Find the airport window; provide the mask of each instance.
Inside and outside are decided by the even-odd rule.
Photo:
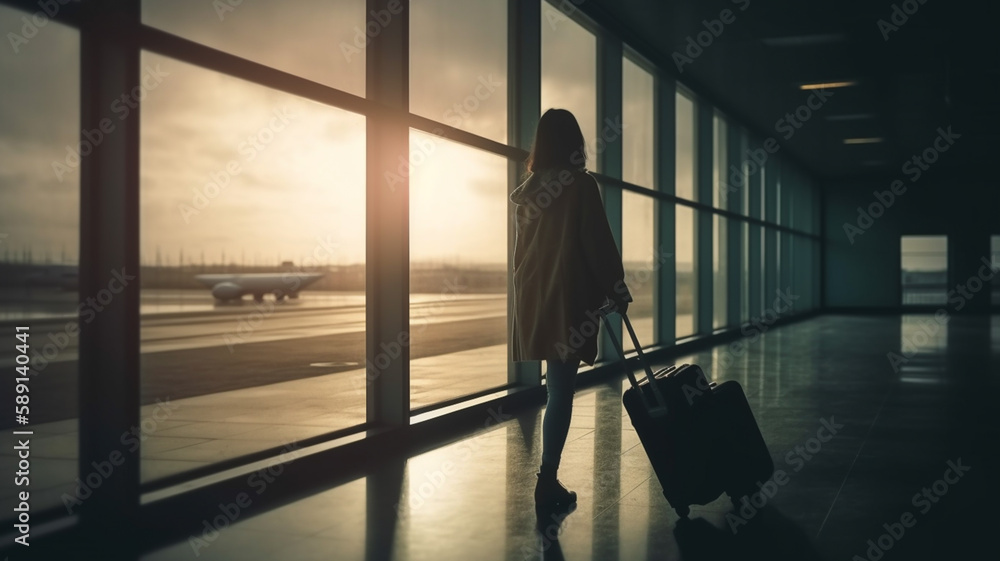
[[[947,236],[901,236],[901,280],[903,305],[934,305],[945,304],[947,299]]]
[[[713,196],[712,205],[717,208],[729,208],[730,188],[738,188],[738,186],[729,184],[727,176],[728,160],[727,144],[728,140],[728,126],[725,119],[717,111],[713,117]]]
[[[549,108],[560,108],[568,110],[575,116],[584,135],[587,159],[586,166],[589,170],[600,171],[597,155],[599,130],[597,120],[597,40],[595,35],[573,20],[561,10],[544,0],[542,4],[541,61],[541,109],[543,113]]]
[[[698,285],[695,274],[697,249],[695,241],[696,213],[690,206],[676,205],[676,332],[677,338],[681,338],[694,335],[697,329],[696,317],[697,313],[697,295]]]
[[[713,328],[721,328],[727,326],[728,276],[727,248],[728,244],[727,233],[728,219],[719,215],[713,215],[714,237],[713,242]]]
[[[90,304],[82,306],[78,285],[80,204],[80,152],[90,150],[80,139],[80,32],[62,24],[48,21],[41,40],[0,49],[0,123],[0,160],[0,190],[3,194],[0,216],[0,315],[4,340],[3,358],[7,380],[2,393],[7,409],[2,418],[4,431],[30,429],[38,436],[30,438],[30,502],[32,522],[37,512],[55,508],[57,516],[66,514],[60,496],[77,491],[76,473],[79,441],[77,395],[79,324],[101,311]],[[20,31],[32,15],[0,4],[0,29]],[[27,483],[14,485],[14,474],[0,493],[6,504],[18,505],[18,492],[27,495]],[[31,377],[26,386],[29,403],[21,405],[14,400],[25,393],[16,389],[16,377]],[[9,449],[3,461],[12,474],[18,470],[15,451]]]
[[[201,0],[142,0],[143,23],[189,40],[329,86],[360,96],[365,96],[366,54],[366,4],[364,0],[287,0],[279,3],[265,0],[244,0],[240,2],[205,2]],[[385,25],[389,25],[395,14],[385,13]]]
[[[788,235],[781,231],[775,231],[775,256],[774,267],[772,272],[775,284],[775,290],[782,290],[785,286],[784,284],[783,271],[786,266],[785,260],[786,258],[784,245],[784,237]]]
[[[767,188],[767,174],[769,173],[769,169],[767,165],[762,165],[758,173],[758,187],[760,191],[760,203],[755,217],[765,221],[767,216],[766,206],[768,197]]]
[[[778,167],[777,169],[774,194],[775,200],[775,214],[772,218],[773,222],[780,225],[783,224],[783,205],[786,204],[784,198],[787,195],[783,192],[786,187],[787,175],[787,168]]]
[[[140,1],[143,25],[122,32],[137,39],[129,52],[111,51],[96,32],[81,50],[80,33],[55,21],[91,22],[86,6],[52,17],[43,41],[0,55],[4,122],[0,142],[13,155],[0,171],[0,186],[11,195],[0,210],[0,290],[7,295],[0,319],[30,318],[39,353],[32,423],[53,435],[32,448],[47,465],[37,473],[36,508],[55,507],[85,469],[77,460],[105,450],[128,418],[106,419],[83,407],[84,420],[116,429],[78,442],[77,380],[138,381],[140,395],[123,392],[106,405],[148,420],[169,399],[170,417],[142,442],[139,482],[121,483],[127,494],[173,493],[174,485],[278,455],[283,446],[361,438],[369,420],[396,429],[410,416],[443,406],[459,408],[516,380],[536,384],[531,368],[512,367],[508,359],[509,210],[512,169],[522,164],[507,127],[518,106],[572,110],[586,136],[587,167],[596,171],[605,123],[598,122],[598,98],[619,86],[617,77],[598,83],[598,41],[618,42],[577,11],[542,1],[539,43],[539,89],[523,100],[509,98],[508,20],[524,21],[524,4],[498,0],[463,3],[423,0],[395,25],[393,11],[373,13],[362,0],[206,3],[200,0]],[[656,131],[656,68],[627,47],[622,70],[622,181],[621,212],[622,256],[635,301],[630,310],[641,340],[656,345],[654,323],[660,259],[675,258],[675,308],[674,327],[678,340],[751,316],[748,275],[759,272],[761,300],[788,276],[797,287],[818,286],[819,244],[798,233],[778,232],[775,222],[816,231],[819,215],[797,215],[805,205],[817,213],[817,201],[799,176],[772,182],[766,194],[763,169],[750,185],[726,186],[737,152],[746,152],[746,133],[719,115],[702,129],[694,96],[680,85],[674,95],[676,129]],[[78,248],[99,239],[80,231],[80,210],[95,209],[104,180],[139,196],[138,217],[109,210],[106,231],[138,242],[139,313],[115,315],[92,331],[101,341],[82,350],[94,354],[119,332],[138,333],[138,345],[108,360],[109,370],[79,370],[75,336],[59,332],[79,306],[78,278],[94,279],[94,263],[80,276]],[[144,88],[136,145],[111,146],[80,189],[79,166],[67,160],[67,149],[82,145],[80,103],[133,78],[122,71],[137,58]],[[384,199],[373,164],[408,137],[410,154],[404,199]],[[389,330],[409,347],[407,363],[391,363],[409,375],[409,402],[390,399],[406,389],[395,375],[368,381],[396,351],[367,343]],[[674,185],[657,185],[657,134],[675,135]],[[674,204],[675,247],[657,248],[656,204]],[[698,136],[714,132],[713,177],[698,177]],[[374,80],[366,93],[366,67],[388,62],[391,70],[409,69],[409,81]],[[766,228],[727,218],[725,210],[753,214],[751,189],[761,190],[759,214],[771,223]],[[0,4],[0,25],[17,30],[30,15],[8,7]],[[401,286],[408,279],[408,302],[378,292],[384,286]],[[380,102],[392,99],[413,113],[400,119]],[[761,271],[747,262],[759,235]],[[131,242],[111,246],[134,265]],[[576,398],[585,407],[601,406],[594,393]],[[423,529],[432,529],[438,514],[421,513]],[[405,220],[407,228],[373,228],[390,220]],[[93,70],[81,90],[81,58]],[[46,341],[68,341],[50,358]],[[438,122],[462,133],[431,133]],[[773,157],[768,174],[778,179],[780,159]],[[398,496],[420,503],[413,486]],[[408,99],[393,98],[395,86],[407,88]],[[121,180],[138,169],[139,185]],[[124,368],[137,352],[139,368]],[[423,465],[405,475],[422,478]],[[593,459],[593,448],[575,451]]]
[[[750,252],[750,224],[747,222],[742,222],[742,235],[741,239],[742,251],[741,267],[742,273],[739,278],[741,283],[740,296],[740,316],[742,322],[748,320],[750,315],[749,308],[750,262],[749,264]]]
[[[457,2],[445,0],[421,0],[410,5],[410,112],[503,143],[507,140],[507,0],[483,0],[475,2]]]
[[[626,273],[626,281],[633,299],[629,307],[628,315],[640,341],[647,345],[654,344],[654,320],[655,304],[654,297],[658,275],[658,256],[654,248],[654,205],[658,204],[650,197],[624,190],[622,194],[623,216],[623,243],[622,258]],[[626,349],[634,348],[630,338],[626,336],[623,343]]]
[[[654,172],[655,174],[653,117],[654,111],[654,76],[626,56],[623,60],[623,120],[622,143],[623,149],[623,181],[648,188],[654,188]]]
[[[767,287],[767,253],[769,250],[767,244],[767,228],[764,226],[757,226],[760,248],[759,272],[760,276],[760,295],[760,309],[752,311],[752,315],[759,315],[767,305],[766,295]]]
[[[171,420],[179,424],[158,430],[142,444],[143,479],[160,477],[365,423],[365,117],[155,54],[143,52],[142,68],[158,68],[170,75],[142,100],[140,131],[141,388],[143,409],[155,408],[158,400],[171,400]]]
[[[654,245],[654,198],[625,189],[622,193],[622,256],[626,272],[626,281],[634,300],[629,309],[629,315],[640,341],[647,345],[654,344],[654,295],[656,291],[658,263]],[[623,178],[626,182],[649,188],[655,188],[654,180],[655,164],[653,120],[654,108],[654,76],[626,57],[623,61]],[[631,338],[625,335],[623,343],[626,349],[633,348]]]
[[[507,159],[419,131],[410,131],[411,154],[424,153],[420,160],[411,159],[410,198],[410,382],[411,408],[415,409],[505,385],[507,381]]]
[[[678,197],[690,200],[696,200],[695,191],[695,152],[696,148],[695,139],[695,103],[692,98],[678,91],[675,96],[676,104],[676,132],[675,193]]]
[[[737,154],[731,154],[730,159],[741,173],[741,183],[740,190],[742,194],[740,208],[740,213],[746,215],[751,215],[750,203],[751,197],[751,191],[757,189],[757,174],[750,175],[750,161],[744,157],[747,152],[748,142],[748,132],[744,129],[739,129],[739,149]]]

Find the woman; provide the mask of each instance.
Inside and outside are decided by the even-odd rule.
[[[596,180],[585,171],[586,158],[583,135],[574,116],[564,109],[549,109],[540,119],[527,163],[528,178],[509,197],[515,205],[516,233],[513,266],[514,312],[512,327],[512,352],[514,361],[546,361],[547,403],[542,426],[542,461],[537,477],[535,500],[538,505],[550,507],[567,506],[576,501],[576,493],[565,488],[556,477],[571,418],[576,375],[581,361],[592,365],[596,359],[599,322],[597,311],[610,298],[623,314],[632,298],[624,282],[624,267],[606,218]]]

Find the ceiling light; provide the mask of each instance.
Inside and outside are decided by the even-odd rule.
[[[820,83],[802,84],[798,87],[802,90],[831,89],[836,88],[848,87],[857,85],[857,81],[851,80],[844,81],[840,81]]]
[[[857,138],[845,138],[843,141],[844,144],[867,144],[880,143],[884,142],[884,137],[859,137]]]

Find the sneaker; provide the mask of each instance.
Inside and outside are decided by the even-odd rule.
[[[535,489],[534,494],[536,505],[540,506],[551,507],[567,506],[575,503],[577,499],[577,494],[573,491],[568,490],[553,476],[544,476],[540,473],[535,473],[538,478]]]

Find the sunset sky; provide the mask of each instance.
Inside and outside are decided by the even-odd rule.
[[[323,254],[320,263],[362,263],[365,253],[365,116],[310,101],[149,52],[142,53],[142,71],[160,74],[163,78],[145,93],[140,119],[140,242],[143,262],[152,264],[158,252],[173,265],[182,251],[186,262],[218,261],[277,264],[279,259],[303,262],[319,247],[337,249]],[[51,162],[65,162],[68,146],[77,147],[79,131],[79,32],[52,23],[16,53],[0,48],[0,71],[6,79],[0,88],[0,187],[5,204],[0,207],[0,226],[7,249],[31,248],[37,261],[46,252],[56,261],[63,252],[75,263],[78,247],[79,181],[77,168],[58,179]],[[208,1],[143,1],[143,23],[363,97],[365,55],[356,38],[364,26],[364,2],[313,0],[276,3],[246,0],[233,11],[217,14]],[[414,0],[411,15],[411,111],[501,142],[507,142],[506,2],[492,1],[462,3]],[[413,167],[411,182],[411,258],[415,261],[494,263],[506,262],[507,165],[504,158],[416,131],[410,137],[433,147],[423,162]],[[563,107],[576,113],[592,151],[596,137],[596,38],[546,4],[543,20],[542,108]],[[625,159],[626,179],[652,187],[652,160],[651,99],[625,97],[626,148],[638,154]],[[652,259],[652,201],[625,197],[625,258]],[[627,84],[652,95],[652,80],[626,64]],[[17,29],[22,13],[0,6],[0,30]],[[454,111],[462,103],[472,111]]]

